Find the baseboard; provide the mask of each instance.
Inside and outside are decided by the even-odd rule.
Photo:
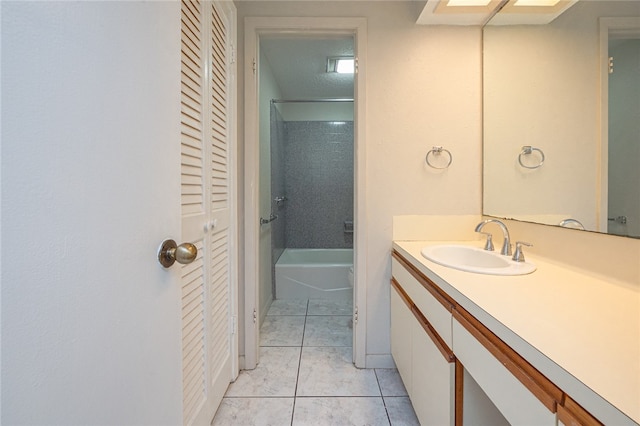
[[[238,360],[239,370],[245,370],[246,368],[245,357],[246,356],[242,355],[238,357]]]
[[[374,368],[397,368],[391,354],[367,354],[365,364],[367,369]]]

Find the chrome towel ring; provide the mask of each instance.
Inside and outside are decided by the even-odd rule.
[[[425,160],[427,164],[431,167],[435,169],[446,169],[451,165],[452,161],[452,155],[450,151],[440,146],[434,146],[426,155]],[[430,155],[435,156],[440,156],[443,152],[447,154],[449,158],[445,166],[439,167],[431,163],[430,159]]]
[[[530,146],[523,146],[521,151],[518,157],[518,161],[521,166],[528,169],[536,169],[542,166],[545,160],[545,155],[541,149]],[[523,164],[522,159],[523,155],[532,155],[533,151],[537,151],[540,155],[540,162],[536,165],[530,166]]]

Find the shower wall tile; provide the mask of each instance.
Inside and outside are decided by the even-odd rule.
[[[305,248],[353,248],[352,234],[345,234],[343,227],[345,220],[353,220],[353,164],[354,160],[353,143],[353,122],[330,122],[305,121],[301,122],[285,122],[284,171],[285,188],[288,199],[287,206],[286,247]]]

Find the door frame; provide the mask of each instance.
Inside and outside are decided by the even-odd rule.
[[[599,224],[599,231],[607,234],[608,226],[608,145],[609,123],[608,115],[609,107],[609,40],[613,38],[640,38],[640,17],[600,17],[599,20],[600,62],[600,136],[599,138],[600,150],[599,178],[597,190],[599,205],[597,220]]]
[[[366,261],[367,224],[366,207],[365,102],[365,80],[367,41],[366,36],[366,18],[272,17],[246,17],[245,21],[244,84],[244,129],[245,133],[244,144],[245,229],[244,331],[245,354],[244,365],[245,369],[253,369],[259,361],[259,273],[259,107],[259,42],[261,36],[282,34],[306,36],[315,35],[347,34],[354,36],[354,53],[357,60],[357,71],[354,77],[354,234],[354,316],[353,361],[358,368],[365,368],[366,352]]]

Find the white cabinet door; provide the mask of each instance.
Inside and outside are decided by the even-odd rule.
[[[409,396],[411,396],[413,387],[412,382],[412,326],[415,321],[409,308],[404,302],[396,289],[392,286],[391,291],[391,346],[392,356]]]
[[[412,327],[412,380],[414,384],[411,399],[417,416],[422,426],[442,426],[454,424],[455,378],[455,363],[446,359],[423,328],[418,320],[414,316]]]

